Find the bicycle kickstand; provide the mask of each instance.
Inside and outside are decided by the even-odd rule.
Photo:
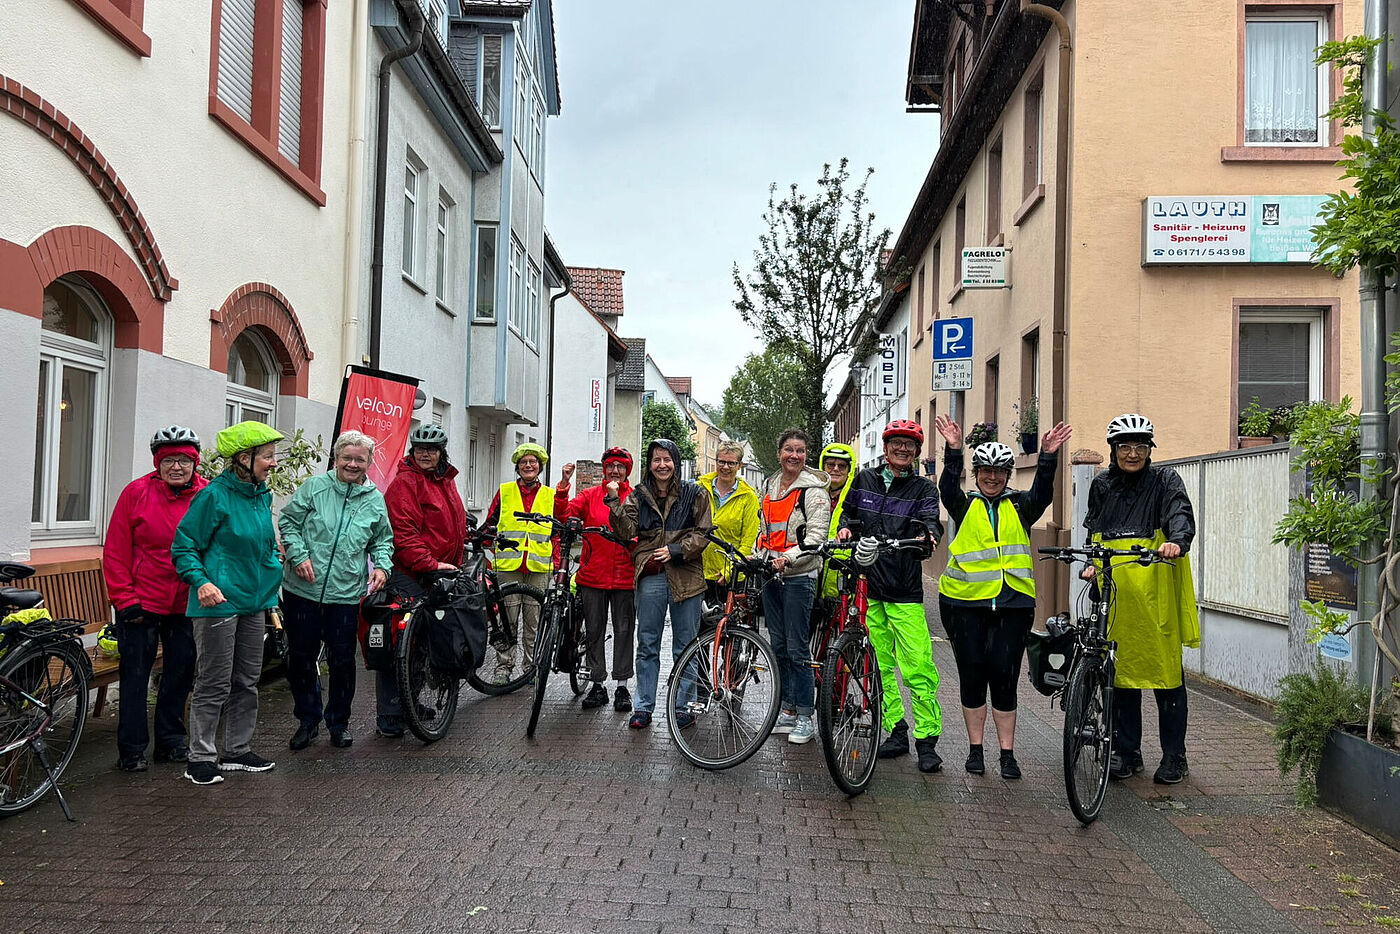
[[[40,762],[49,778],[52,784],[52,789],[58,800],[65,816],[69,822],[77,822],[60,788],[57,775],[50,764],[42,741],[35,739],[31,739],[30,744],[34,749]]]

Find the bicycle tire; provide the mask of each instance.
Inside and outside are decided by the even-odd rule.
[[[47,726],[24,745],[8,754],[0,763],[0,817],[14,815],[31,807],[53,788],[74,755],[88,716],[88,664],[81,649],[70,643],[32,644],[16,651],[1,667],[6,678],[48,706],[51,715]],[[0,746],[5,746],[36,732],[41,727],[40,711],[14,688],[0,685]]]
[[[533,698],[526,731],[527,738],[533,738],[539,719],[546,690],[549,674],[553,666],[553,657],[560,628],[562,609],[556,605],[549,608],[549,612],[541,617],[536,641],[534,661],[534,675],[535,681]]]
[[[824,663],[817,704],[818,732],[829,773],[837,786],[847,795],[853,797],[864,792],[873,780],[882,723],[882,684],[878,660],[867,633],[858,629],[850,629],[840,635],[828,650]]]
[[[768,643],[754,630],[728,623],[719,637],[717,654],[713,628],[689,644],[677,660],[668,679],[666,703],[668,730],[673,741],[689,763],[708,770],[722,770],[737,766],[754,754],[770,736],[780,710],[781,696],[776,654]],[[694,721],[683,729],[678,722],[678,710],[694,717]],[[714,662],[717,656],[722,670],[717,678]],[[684,698],[693,684],[694,699]]]
[[[396,660],[396,671],[403,719],[413,734],[425,743],[432,743],[444,738],[455,716],[460,692],[460,679],[439,674],[431,662],[428,633],[429,616],[426,607],[421,607],[411,615],[400,637],[399,650]]]
[[[519,597],[521,602],[513,605],[515,616],[512,623],[518,636],[523,630],[522,620],[529,605],[534,604],[535,619],[542,619],[545,595],[542,590],[523,583],[511,582],[499,586],[495,593],[495,599],[487,601],[488,632],[498,626],[501,618],[507,616],[505,599]],[[507,672],[500,680],[496,679],[495,651],[488,642],[487,657],[477,669],[467,676],[467,682],[474,690],[489,696],[500,696],[512,693],[527,684],[534,672],[533,667],[521,666],[518,674]]]
[[[575,597],[569,613],[569,625],[565,628],[564,633],[572,633],[574,643],[572,651],[572,662],[569,672],[571,690],[576,697],[581,696],[593,686],[592,670],[587,657],[588,649],[587,627],[582,612],[580,603]]]
[[[1108,782],[1112,726],[1111,686],[1112,674],[1111,662],[1082,654],[1073,665],[1065,693],[1063,743],[1063,762],[1067,799],[1074,816],[1086,826],[1096,820],[1101,810]]]

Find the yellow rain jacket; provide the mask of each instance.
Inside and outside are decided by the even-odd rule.
[[[1201,633],[1189,554],[1184,554],[1171,562],[1145,566],[1126,559],[1115,561],[1113,571],[1116,597],[1108,629],[1108,636],[1117,642],[1115,686],[1126,688],[1175,688],[1182,684],[1182,647],[1200,647]],[[1155,549],[1167,541],[1159,529],[1153,538],[1128,538],[1106,539],[1096,533],[1092,538],[1109,547],[1123,549],[1137,545]]]
[[[835,538],[839,527],[839,522],[847,493],[858,470],[855,451],[849,444],[833,443],[824,447],[817,463],[820,469],[832,451],[843,452],[849,456],[851,464],[845,483],[839,492],[832,497],[832,512],[828,538]],[[838,591],[838,572],[827,566],[822,572],[818,596],[822,598],[836,597]]]
[[[716,471],[698,477],[698,482],[709,494],[714,534],[739,549],[742,554],[752,554],[759,531],[759,497],[754,488],[741,478],[737,479],[735,489],[721,506],[715,488]],[[719,546],[709,545],[702,554],[705,580],[728,581],[729,560]]]

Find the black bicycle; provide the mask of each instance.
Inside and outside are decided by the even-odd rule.
[[[1120,565],[1135,562],[1144,566],[1172,560],[1139,545],[1126,550],[1091,544],[1082,548],[1039,548],[1041,554],[1069,565],[1077,563],[1096,568],[1095,587],[1090,589],[1088,615],[1080,615],[1067,627],[1074,635],[1073,657],[1063,686],[1056,692],[1065,714],[1063,730],[1063,766],[1069,807],[1077,819],[1086,826],[1099,816],[1108,784],[1113,730],[1113,703],[1117,644],[1107,633],[1116,595],[1113,574],[1115,562]]]
[[[76,621],[46,618],[0,623],[0,817],[19,813],[35,804],[52,788],[68,821],[75,820],[57,782],[78,746],[88,713],[88,685],[93,670],[81,641],[84,623]],[[0,586],[0,618],[43,607],[43,595],[37,591]],[[0,561],[0,583],[10,584],[31,576],[35,569],[25,565]]]

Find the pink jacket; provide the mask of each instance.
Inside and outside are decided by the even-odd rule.
[[[119,611],[138,604],[147,612],[163,615],[185,614],[189,587],[178,578],[173,566],[171,548],[176,528],[185,515],[194,496],[209,483],[197,473],[189,487],[176,492],[153,471],[129,483],[119,496],[110,521],[103,550],[103,573],[111,604]]]

